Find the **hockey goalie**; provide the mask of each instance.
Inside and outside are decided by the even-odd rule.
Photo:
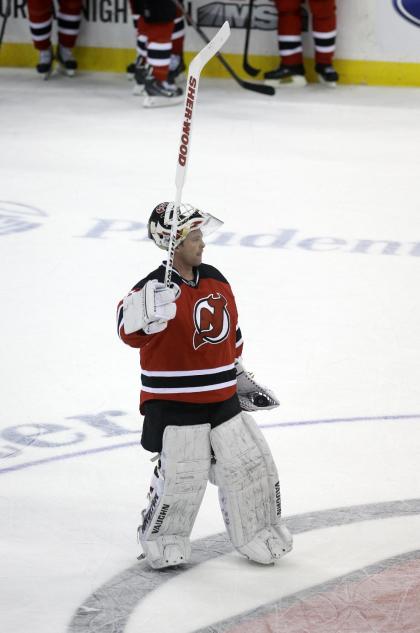
[[[275,408],[280,404],[273,392],[257,383],[251,374],[244,369],[241,358],[243,344],[235,299],[230,285],[218,269],[202,262],[205,236],[223,224],[212,215],[187,204],[182,204],[178,213],[171,285],[165,285],[165,262],[141,280],[118,304],[117,315],[118,333],[124,343],[140,350],[141,380],[140,411],[144,418],[141,441],[143,448],[158,455],[138,533],[144,556],[150,566],[156,569],[187,563],[191,554],[190,536],[208,481],[218,487],[220,506],[229,537],[236,550],[249,559],[262,564],[271,564],[292,550],[292,536],[282,521],[279,477],[269,446],[252,416],[252,411]],[[154,208],[148,223],[149,236],[160,249],[168,250],[174,213],[174,203],[163,202]]]

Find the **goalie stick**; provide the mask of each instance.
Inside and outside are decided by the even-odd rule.
[[[250,65],[248,55],[249,49],[250,35],[252,27],[252,16],[254,4],[254,0],[250,0],[249,4],[247,21],[246,24],[246,29],[244,50],[243,59],[243,68],[249,75],[254,77],[259,74],[260,70],[255,68]]]
[[[198,87],[200,75],[202,70],[208,61],[219,51],[230,35],[230,27],[227,20],[213,38],[194,58],[189,65],[188,76],[185,97],[182,125],[178,155],[175,181],[176,189],[176,195],[173,210],[173,216],[171,226],[171,231],[165,273],[165,286],[170,286],[173,266],[178,222],[178,213],[181,202],[182,190],[185,180],[189,154],[191,143],[191,135],[192,123],[195,105],[197,98]],[[169,222],[170,205],[168,205],[165,216],[165,223]]]
[[[238,84],[245,89],[272,96],[275,94],[275,89],[271,86],[249,82],[241,79],[221,54],[216,53],[216,56],[227,71]],[[204,41],[208,43],[210,40],[204,32],[192,18],[190,14],[186,12],[179,0],[172,0],[187,21],[196,31]]]

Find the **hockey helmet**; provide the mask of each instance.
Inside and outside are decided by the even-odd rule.
[[[179,208],[176,240],[175,244],[176,248],[187,236],[191,231],[199,229],[203,232],[203,235],[207,235],[221,227],[223,222],[210,214],[199,210],[190,204],[181,204]],[[158,247],[164,250],[168,250],[169,246],[174,206],[174,202],[162,202],[155,207],[148,221],[148,237],[154,241]]]

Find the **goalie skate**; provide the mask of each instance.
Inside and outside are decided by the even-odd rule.
[[[286,526],[282,525],[280,526],[270,526],[269,528],[261,530],[254,538],[253,540],[244,546],[238,547],[238,551],[250,560],[264,564],[271,564],[280,559],[292,550],[293,544],[293,538]]]

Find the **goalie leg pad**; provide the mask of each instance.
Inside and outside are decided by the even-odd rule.
[[[215,456],[215,462],[212,469],[211,481],[219,487],[219,499],[225,524],[233,545],[241,553],[250,559],[263,564],[269,564],[280,558],[292,549],[292,538],[286,527],[281,524],[281,507],[280,488],[277,470],[268,445],[262,433],[250,415],[241,413],[211,431],[210,437]]]
[[[160,467],[156,467],[151,484],[148,506],[143,513],[143,522],[138,531],[138,536],[146,558],[152,568],[161,568],[187,562],[190,556],[191,548],[189,539],[208,481],[210,466],[210,424],[186,426],[169,426],[164,430]]]

